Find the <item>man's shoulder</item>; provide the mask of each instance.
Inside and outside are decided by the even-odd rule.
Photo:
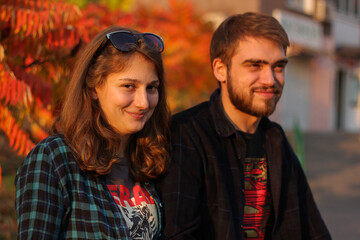
[[[199,104],[190,108],[180,112],[173,115],[171,119],[173,124],[184,124],[195,121],[200,121],[204,119],[205,118],[209,118],[210,116],[209,106],[209,102],[207,101]]]
[[[265,132],[270,129],[272,129],[279,132],[279,133],[283,135],[284,133],[284,131],[280,124],[276,122],[271,120],[267,117],[266,117],[261,120],[260,125],[263,129]]]

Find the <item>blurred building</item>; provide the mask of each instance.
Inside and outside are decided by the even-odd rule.
[[[351,132],[360,131],[360,41],[360,0],[257,0],[245,1],[223,0],[190,0],[207,21],[212,22],[216,25],[229,15],[249,11],[261,12],[272,15],[278,19],[288,33],[291,42],[291,46],[288,52],[289,62],[286,72],[286,78],[285,89],[276,111],[271,118],[280,123],[286,129],[292,129],[297,123],[304,131],[334,131],[338,130]],[[159,3],[166,5],[168,0],[158,0]],[[151,3],[151,0],[138,0],[138,2]]]

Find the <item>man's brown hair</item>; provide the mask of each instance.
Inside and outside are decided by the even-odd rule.
[[[235,53],[239,41],[247,38],[248,37],[264,38],[280,44],[284,49],[286,54],[287,47],[290,45],[288,37],[285,31],[278,21],[274,17],[260,13],[248,12],[247,13],[234,15],[229,17],[221,23],[214,33],[211,41],[210,50],[211,65],[215,58],[220,58],[225,65],[230,66],[231,60]]]

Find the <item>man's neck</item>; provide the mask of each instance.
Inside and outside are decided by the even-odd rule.
[[[222,102],[226,116],[234,126],[236,129],[246,133],[255,133],[260,122],[261,118],[262,117],[256,117],[243,112],[239,110],[233,105],[229,103],[225,103],[223,102],[228,100],[228,98],[223,98],[222,96]]]

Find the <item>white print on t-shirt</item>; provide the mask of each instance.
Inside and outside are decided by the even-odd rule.
[[[123,185],[107,185],[110,192],[122,213],[129,229],[130,233],[132,239],[137,239],[152,240],[157,231],[158,221],[157,216],[157,212],[154,200],[146,190],[139,185],[134,185],[132,193],[133,196],[131,197],[129,189]]]

